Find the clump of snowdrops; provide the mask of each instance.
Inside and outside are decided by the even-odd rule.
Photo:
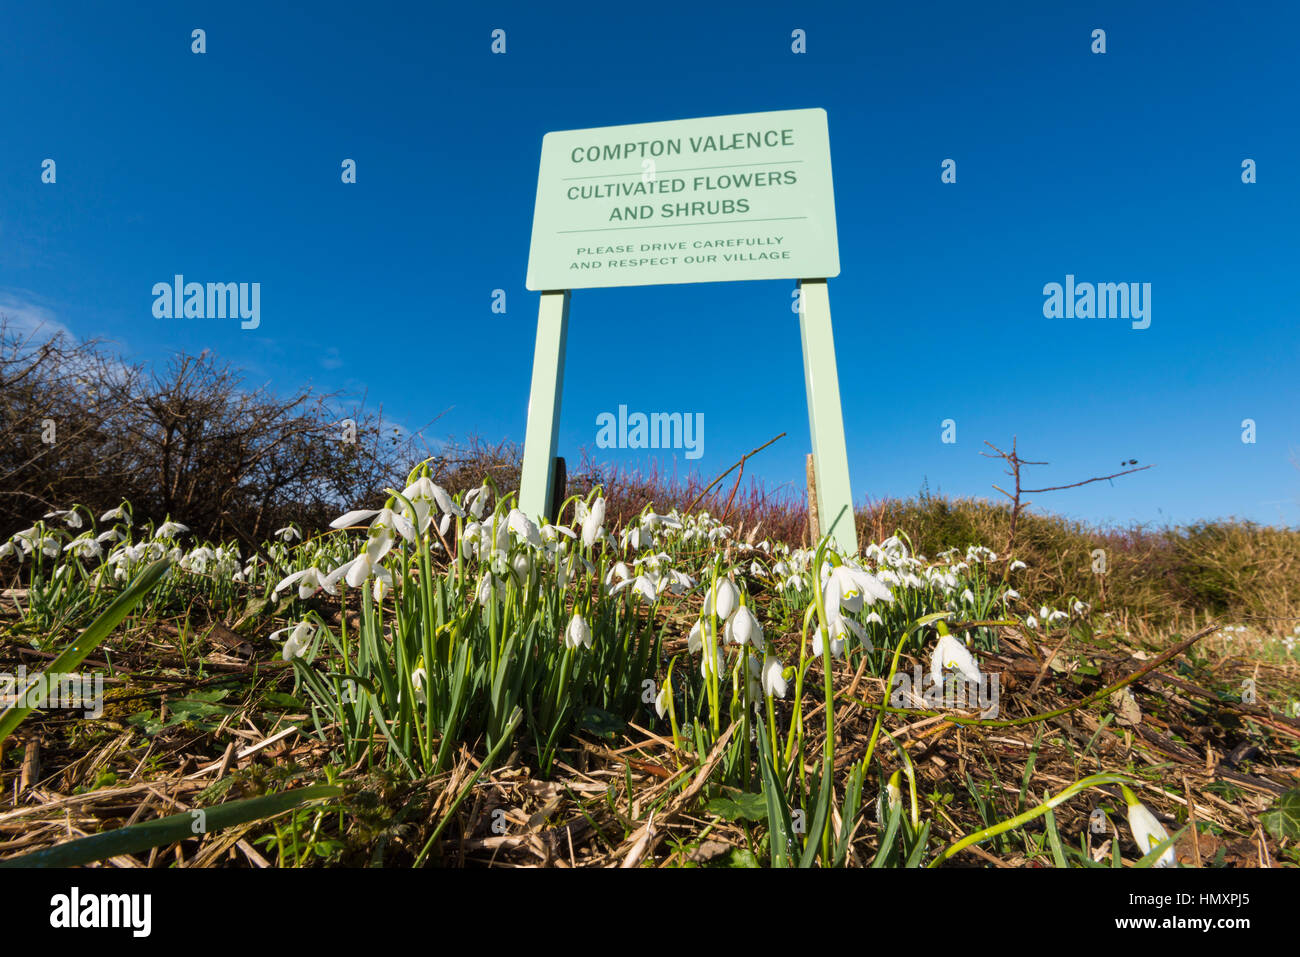
[[[710,514],[658,513],[650,506],[619,530],[608,529],[601,489],[565,500],[554,524],[535,522],[490,482],[454,496],[435,483],[425,462],[376,509],[347,511],[328,532],[305,541],[294,525],[279,530],[251,556],[229,543],[183,543],[190,530],[176,521],[136,528],[127,503],[97,518],[82,507],[50,513],[0,546],[0,555],[25,565],[31,586],[25,616],[52,626],[89,614],[149,567],[168,565],[135,613],[155,613],[201,595],[216,606],[251,601],[292,615],[292,624],[270,634],[310,705],[312,728],[346,766],[387,766],[418,778],[443,772],[461,747],[483,748],[489,763],[508,749],[519,751],[547,775],[574,736],[642,722],[671,737],[680,771],[688,772],[719,751],[715,786],[762,797],[767,826],[761,840],[772,865],[843,865],[858,833],[873,776],[880,865],[938,863],[964,844],[936,853],[918,806],[916,774],[907,753],[883,726],[888,707],[878,707],[866,753],[838,781],[835,673],[843,669],[892,680],[904,651],[927,656],[935,678],[980,679],[979,653],[997,648],[995,626],[1020,613],[1012,576],[1024,563],[1003,560],[983,546],[945,552],[934,562],[914,553],[903,534],[868,546],[860,557],[840,554],[826,538],[809,550],[774,541],[743,541]],[[1169,861],[1167,839],[1145,813],[1129,811],[1147,863]],[[1096,774],[1064,789],[1025,815],[979,833],[1020,825],[1085,788],[1121,780]],[[1025,628],[1047,628],[1088,615],[1086,603],[1070,600],[1067,611],[1029,608]],[[899,768],[889,778],[877,749],[883,735]],[[942,626],[949,620],[983,621],[958,638]]]

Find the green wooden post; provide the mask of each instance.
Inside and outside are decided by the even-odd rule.
[[[804,362],[807,401],[815,467],[818,504],[823,534],[834,524],[832,540],[840,550],[848,554],[856,554],[858,550],[835,354],[827,283],[825,279],[799,280],[801,295],[800,325]]]
[[[570,291],[542,291],[541,297],[527,421],[519,500],[519,508],[532,519],[553,519],[547,512],[553,481],[553,471],[557,445],[564,371]]]

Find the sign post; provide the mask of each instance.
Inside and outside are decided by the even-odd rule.
[[[823,528],[829,531],[837,545],[854,553],[858,551],[837,370],[826,279],[800,280],[801,305],[800,324],[808,411],[816,480],[814,484],[818,501],[818,512]]]
[[[525,441],[519,506],[528,516],[553,518],[548,501],[553,483],[553,470],[557,447],[566,347],[570,291],[544,291],[541,296]]]
[[[579,288],[769,279],[798,279],[807,398],[821,520],[841,550],[856,554],[857,545],[826,280],[840,274],[826,111],[816,108],[547,133],[543,141],[526,288],[542,292],[520,490],[520,508],[532,517],[547,517],[557,443],[570,291]]]

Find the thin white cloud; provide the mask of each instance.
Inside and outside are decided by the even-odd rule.
[[[4,320],[10,332],[22,338],[42,342],[62,334],[71,339],[75,339],[71,329],[57,319],[51,309],[41,304],[33,294],[19,289],[0,289],[0,319]]]

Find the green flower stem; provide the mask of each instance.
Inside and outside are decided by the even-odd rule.
[[[1020,826],[1044,814],[1085,789],[1103,784],[1124,783],[1127,779],[1120,775],[1108,773],[1104,773],[1083,778],[1066,787],[1054,797],[1049,798],[1039,805],[1015,817],[983,829],[960,839],[941,852],[928,865],[934,867],[963,849]]]

